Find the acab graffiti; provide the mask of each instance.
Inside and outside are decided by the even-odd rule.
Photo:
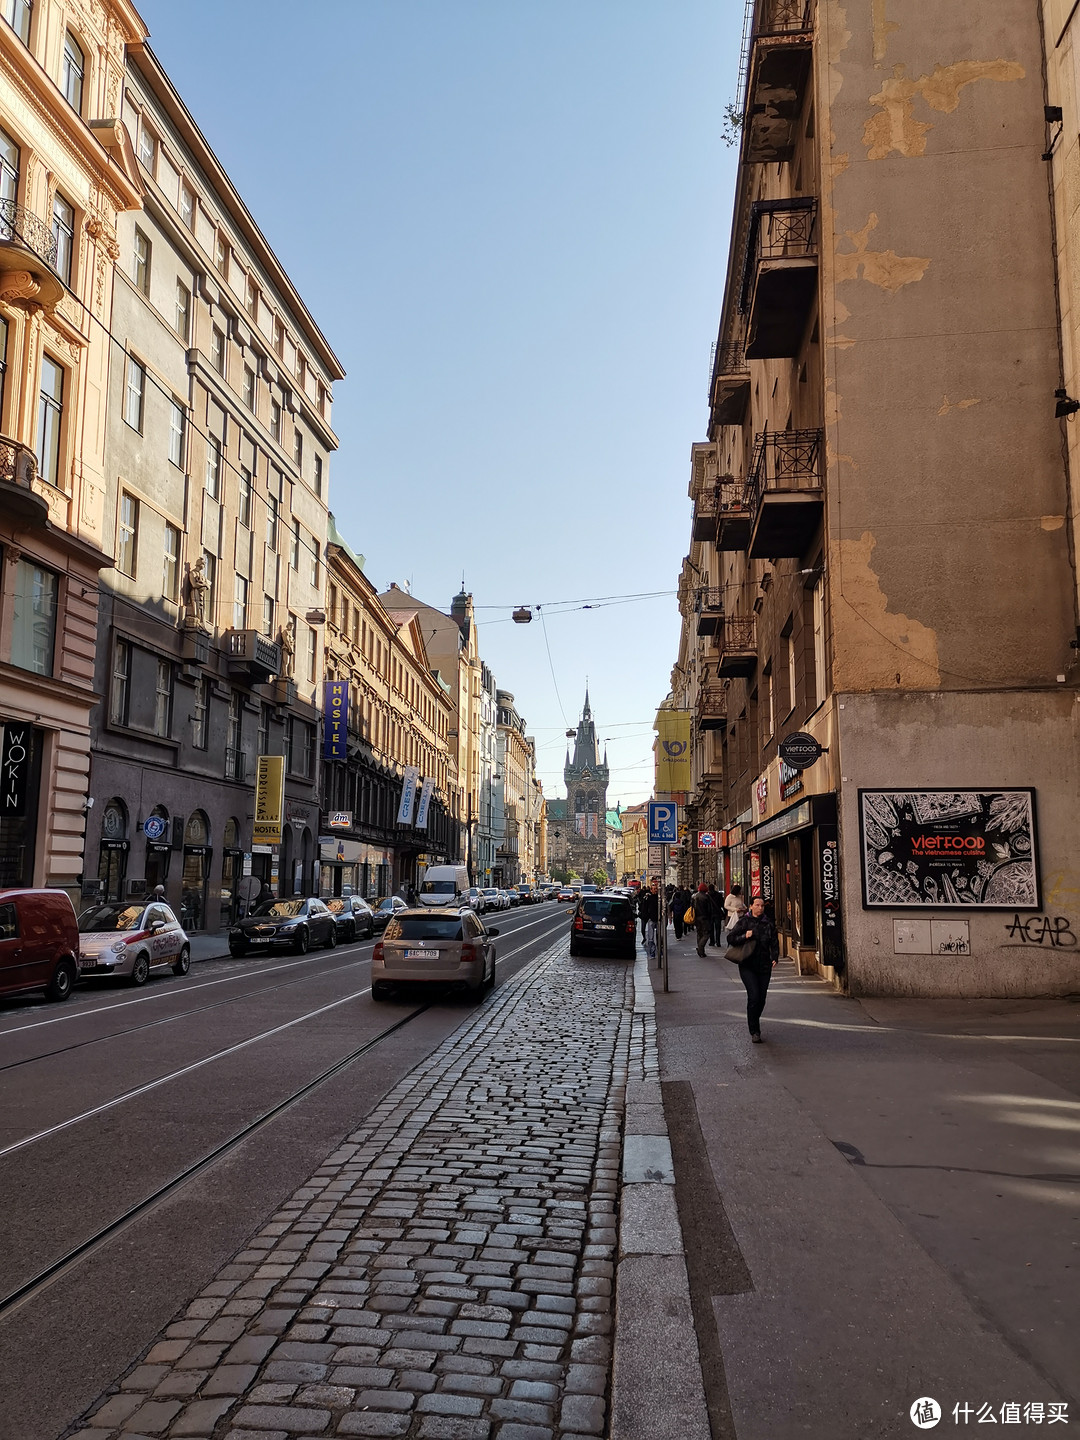
[[[1014,912],[1013,921],[1004,928],[1009,939],[1008,946],[1048,946],[1052,948],[1075,949],[1079,940],[1071,927],[1070,920],[1064,916],[1034,915],[1022,918],[1019,912]]]

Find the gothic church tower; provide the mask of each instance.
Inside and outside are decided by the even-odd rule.
[[[583,712],[577,729],[572,760],[568,749],[564,771],[564,780],[567,788],[566,819],[568,860],[573,869],[587,879],[597,868],[606,869],[606,832],[605,828],[609,774],[606,751],[602,762],[598,759],[596,730],[586,689]]]

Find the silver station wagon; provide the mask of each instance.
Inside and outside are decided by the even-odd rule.
[[[499,930],[486,928],[478,915],[467,909],[433,908],[399,910],[387,923],[383,939],[376,944],[372,959],[372,1000],[384,1000],[395,985],[424,985],[464,991],[478,999],[495,985],[496,953],[493,941]]]

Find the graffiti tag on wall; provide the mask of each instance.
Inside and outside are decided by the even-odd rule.
[[[1011,923],[1004,928],[1009,938],[1007,944],[1013,946],[1047,946],[1051,948],[1075,949],[1079,942],[1066,916],[1035,915],[1023,917],[1016,911]]]

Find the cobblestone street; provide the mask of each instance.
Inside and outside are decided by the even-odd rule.
[[[138,1436],[217,1440],[288,1440],[308,1436],[418,1437],[422,1440],[567,1440],[604,1435],[610,1368],[621,1127],[631,1034],[632,967],[620,962],[570,960],[562,940],[496,993],[405,1078],[211,1282],[71,1434],[82,1440],[131,1440]]]

